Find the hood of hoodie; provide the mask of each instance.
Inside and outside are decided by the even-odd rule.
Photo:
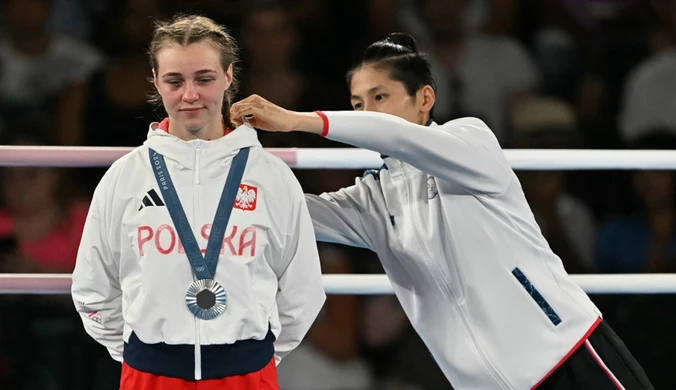
[[[223,166],[227,165],[240,149],[247,147],[261,147],[256,131],[250,124],[246,123],[227,133],[222,137],[215,140],[204,140],[198,139],[186,141],[168,133],[159,122],[153,122],[150,126],[146,141],[144,145],[162,154],[167,161],[172,160],[179,165],[179,169],[199,170],[204,173],[212,173],[216,175],[224,173]]]

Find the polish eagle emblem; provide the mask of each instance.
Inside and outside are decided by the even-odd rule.
[[[243,210],[247,211],[251,211],[255,210],[257,201],[257,187],[252,186],[244,184],[241,184],[238,189],[238,193],[235,200],[234,207]]]

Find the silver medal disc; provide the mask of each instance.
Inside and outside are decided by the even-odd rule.
[[[213,280],[207,279],[202,279],[194,282],[190,285],[186,293],[186,303],[188,308],[193,315],[203,320],[210,320],[215,318],[224,313],[227,307],[227,294],[225,290],[220,284]]]

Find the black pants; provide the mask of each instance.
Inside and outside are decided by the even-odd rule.
[[[638,390],[654,389],[643,369],[630,353],[623,342],[606,322],[602,321],[586,341],[558,368],[539,386],[536,390],[615,390],[619,389]]]

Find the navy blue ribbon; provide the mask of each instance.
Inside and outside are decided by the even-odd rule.
[[[240,150],[234,158],[226,180],[209,236],[206,252],[203,256],[193,233],[165,164],[164,157],[151,148],[149,154],[151,166],[157,182],[174,225],[197,279],[214,279],[224,235],[234,204],[247,162],[249,154],[249,147]]]

